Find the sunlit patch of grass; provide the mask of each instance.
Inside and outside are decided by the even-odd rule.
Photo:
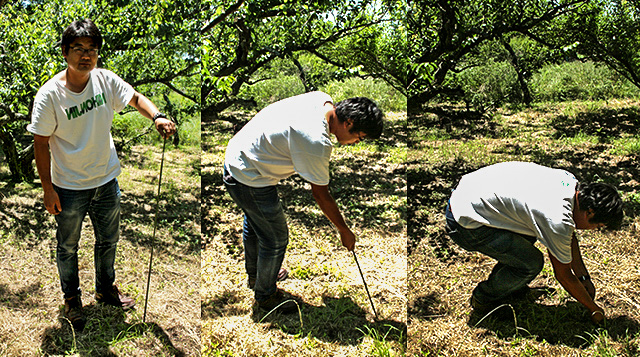
[[[560,140],[569,145],[595,145],[599,143],[600,139],[596,136],[587,134],[581,130],[579,133],[572,137],[564,137]]]
[[[370,351],[370,356],[386,357],[399,356],[404,356],[405,354],[404,342],[405,338],[403,331],[391,325],[387,325],[386,328],[388,328],[384,334],[379,331],[380,330],[370,328],[366,326],[362,329],[358,328],[359,331],[372,340],[372,345]],[[393,342],[387,340],[390,335],[395,335],[395,341]]]
[[[640,136],[636,136],[621,138],[613,139],[613,144],[612,153],[616,155],[627,155],[636,154],[640,153]]]

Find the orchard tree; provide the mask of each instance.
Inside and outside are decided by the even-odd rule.
[[[322,60],[327,66],[342,69],[335,72],[335,76],[372,76],[381,78],[402,91],[406,88],[406,75],[409,62],[402,54],[406,42],[404,21],[398,16],[404,10],[402,2],[387,1],[383,2],[367,1],[360,2],[316,0],[305,2],[287,0],[241,1],[235,2],[203,1],[204,13],[209,14],[201,29],[203,37],[202,121],[214,120],[221,111],[244,99],[238,97],[242,86],[250,85],[262,79],[254,77],[259,70],[268,66],[276,59],[290,60],[298,69],[303,83],[308,91],[320,85],[313,80],[322,76],[307,75],[300,61],[301,55],[311,55]]]
[[[462,96],[462,90],[452,82],[451,75],[466,70],[469,59],[480,46],[488,41],[501,40],[506,49],[509,50],[508,35],[519,34],[540,41],[545,39],[536,36],[535,32],[548,26],[553,22],[570,15],[587,6],[588,0],[519,0],[515,1],[499,0],[474,0],[470,1],[454,0],[418,0],[411,3],[407,18],[409,29],[410,56],[413,62],[409,78],[409,106],[415,108],[440,95]]]
[[[537,35],[551,46],[571,48],[584,58],[596,62],[603,63],[617,72],[636,86],[640,88],[640,5],[639,1],[617,0],[594,0],[584,7],[557,22],[552,28],[542,29]]]

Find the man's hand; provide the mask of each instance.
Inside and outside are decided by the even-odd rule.
[[[593,299],[595,295],[595,289],[591,283],[585,284],[588,280],[580,281],[574,274],[572,270],[572,264],[567,264],[561,263],[549,250],[549,257],[551,261],[554,272],[556,278],[567,292],[587,308],[592,313],[591,318],[594,323],[600,323],[604,318],[604,311],[597,305]],[[589,285],[593,288],[590,292],[587,286]],[[576,258],[574,255],[574,261]]]
[[[176,131],[175,123],[172,122],[172,121],[165,118],[157,118],[154,123],[156,128],[156,129],[160,134],[165,139],[169,137],[175,133]]]
[[[592,322],[596,324],[599,324],[603,322],[606,318],[604,312],[604,310],[599,307],[597,308],[599,309],[592,311],[591,316]]]
[[[50,214],[57,215],[61,212],[61,205],[58,194],[55,190],[48,190],[44,192],[44,201],[45,207]]]
[[[351,230],[347,228],[348,229],[339,232],[341,237],[342,245],[349,251],[353,251],[355,247],[355,244],[356,240],[355,235]]]

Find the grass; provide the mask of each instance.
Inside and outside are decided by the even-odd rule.
[[[199,172],[190,165],[199,157],[199,147],[182,147],[177,149],[168,144],[165,159],[159,226],[155,242],[151,241],[161,146],[132,146],[131,152],[121,157],[123,171],[119,178],[122,195],[121,235],[116,258],[116,283],[123,292],[136,299],[136,309],[125,313],[116,309],[96,304],[94,299],[93,232],[88,217],[83,227],[79,252],[80,281],[87,324],[82,332],[75,332],[62,315],[63,300],[55,262],[55,220],[45,211],[42,201],[42,191],[37,181],[33,184],[9,184],[9,172],[3,167],[0,171],[0,234],[1,256],[0,273],[3,277],[0,288],[0,356],[68,355],[89,356],[100,355],[149,356],[200,355],[199,275],[200,251]],[[151,243],[155,248],[146,324],[142,322],[149,256]]]
[[[481,116],[450,106],[433,107],[410,116],[407,169],[408,191],[408,292],[409,326],[408,355],[434,356],[636,356],[640,350],[640,274],[637,247],[640,226],[638,154],[628,142],[633,143],[640,127],[639,103],[633,100],[588,102],[544,103],[525,110],[501,110],[489,116]],[[608,322],[601,326],[593,326],[584,308],[565,292],[555,279],[550,263],[546,262],[543,271],[530,285],[542,289],[546,293],[533,303],[517,302],[501,308],[488,316],[479,316],[471,310],[468,302],[472,288],[488,275],[495,261],[480,254],[466,252],[452,243],[444,231],[444,208],[451,191],[462,175],[486,165],[511,160],[531,161],[572,171],[582,181],[603,180],[617,186],[626,204],[626,216],[622,230],[615,232],[586,231],[578,233],[583,257],[597,288],[597,301],[607,312]]]
[[[289,222],[290,240],[284,265],[292,273],[279,287],[302,299],[300,314],[291,316],[269,315],[253,309],[253,293],[246,286],[241,240],[241,213],[233,203],[222,186],[220,170],[226,144],[232,134],[232,124],[221,120],[203,128],[203,238],[201,295],[202,299],[202,355],[207,356],[334,356],[338,355],[361,356],[404,356],[406,339],[406,185],[404,172],[406,152],[406,114],[388,114],[389,125],[380,141],[361,143],[351,147],[337,146],[332,154],[330,188],[344,215],[357,236],[357,255],[380,319],[376,321],[352,255],[341,247],[337,233],[331,224],[323,215],[312,198],[309,185],[296,175],[280,183],[279,190]]]

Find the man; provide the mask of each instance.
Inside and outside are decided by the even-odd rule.
[[[243,241],[245,256],[245,265],[250,288],[254,289],[256,302],[260,308],[271,310],[285,300],[282,293],[275,286],[288,242],[288,230],[283,210],[276,188],[278,182],[296,173],[311,184],[312,195],[324,213],[337,228],[343,245],[350,251],[355,248],[355,236],[345,222],[336,203],[329,192],[329,162],[332,146],[330,134],[334,135],[339,143],[345,145],[354,144],[366,138],[377,139],[383,130],[383,115],[374,102],[366,98],[350,98],[334,105],[331,96],[321,92],[311,92],[279,101],[264,108],[229,141],[224,162],[224,177],[225,185],[231,197],[244,212]],[[297,307],[291,300],[280,306],[279,310],[286,313],[294,311]]]
[[[96,296],[98,302],[126,309],[134,307],[134,300],[121,294],[114,283],[115,279],[114,265],[117,242],[119,238],[120,204],[120,192],[116,178],[120,172],[120,167],[110,131],[114,113],[120,111],[128,104],[133,106],[144,116],[153,120],[158,131],[166,138],[175,132],[175,125],[162,114],[153,103],[112,72],[96,67],[102,42],[100,31],[91,20],[80,20],[72,23],[63,33],[61,43],[62,54],[68,67],[45,83],[36,94],[32,114],[32,122],[26,129],[34,135],[35,161],[44,192],[44,203],[48,212],[54,215],[57,223],[57,265],[65,301],[64,314],[76,329],[83,329],[85,322],[82,307],[78,273],[78,243],[83,220],[88,212],[94,228],[96,242],[94,249]]]
[[[604,310],[594,302],[595,289],[581,256],[578,242],[575,233],[575,229],[619,228],[623,219],[622,201],[615,187],[602,183],[580,184],[570,172],[523,162],[507,162],[489,166],[463,176],[451,197],[446,212],[447,232],[456,243],[468,251],[478,251],[499,261],[487,279],[477,285],[472,294],[471,302],[474,309],[485,311],[496,306],[514,293],[521,293],[528,289],[527,284],[535,278],[543,268],[544,260],[543,255],[534,245],[537,239],[547,248],[556,278],[567,292],[588,309],[594,322],[599,323],[605,318]]]

